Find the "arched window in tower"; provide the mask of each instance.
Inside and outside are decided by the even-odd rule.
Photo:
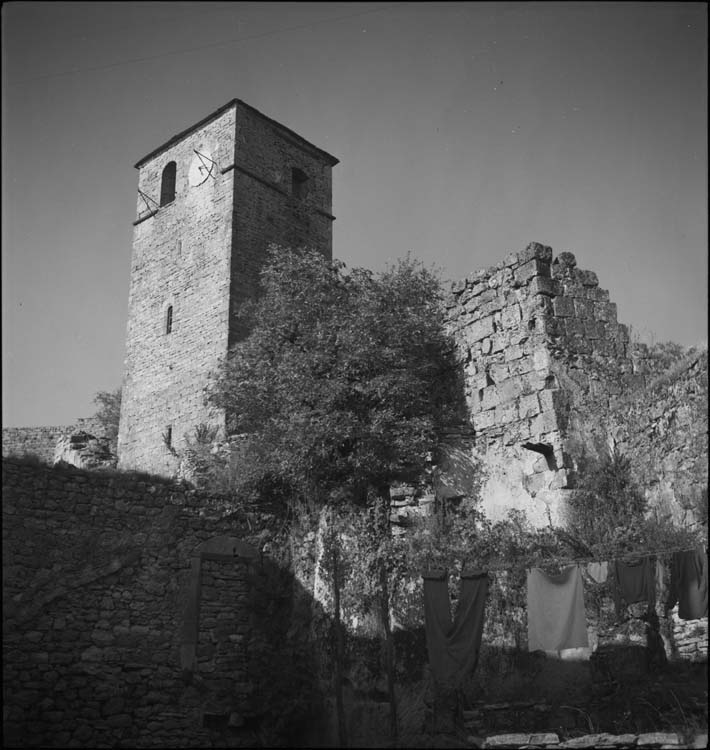
[[[172,330],[173,320],[173,307],[171,304],[167,309],[166,313],[165,332],[166,334],[170,334]]]
[[[171,203],[175,198],[176,172],[176,162],[172,161],[166,165],[162,173],[161,185],[160,204],[161,207]]]
[[[298,168],[292,168],[292,194],[295,198],[304,199],[307,194],[307,189],[308,177],[305,172]]]

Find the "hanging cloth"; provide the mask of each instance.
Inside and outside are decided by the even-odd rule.
[[[674,552],[671,569],[671,581],[667,606],[668,611],[677,603],[679,604],[679,618],[686,620],[699,619],[708,615],[708,559],[703,547],[698,547],[693,551]]]
[[[435,681],[443,687],[457,688],[468,675],[474,671],[478,660],[482,635],[485,605],[488,591],[488,574],[483,571],[464,571],[461,576],[459,604],[453,622],[451,618],[448,588],[448,576],[446,571],[432,571],[424,574],[424,603],[426,639],[430,665]]]
[[[608,562],[592,562],[587,565],[587,572],[594,582],[601,584],[606,582],[608,575]]]
[[[528,644],[529,650],[557,651],[570,648],[589,647],[584,604],[582,580],[578,566],[574,565],[566,568],[558,575],[549,575],[537,568],[530,570],[527,577]]]
[[[614,561],[612,568],[614,580],[614,600],[617,616],[621,615],[623,606],[644,601],[648,603],[649,612],[655,609],[655,560],[651,557],[647,556],[633,562],[625,562],[621,560]]]

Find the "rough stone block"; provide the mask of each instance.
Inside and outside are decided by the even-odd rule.
[[[547,411],[542,413],[530,420],[530,432],[535,435],[539,435],[556,430],[558,428],[556,415],[554,411]]]
[[[529,290],[530,294],[542,294],[552,296],[559,294],[559,288],[552,279],[540,276],[537,276],[532,279],[529,285]]]
[[[495,424],[495,409],[491,409],[486,411],[482,411],[478,414],[473,416],[474,429],[478,431],[487,429]]]
[[[510,362],[518,359],[523,356],[523,348],[519,345],[510,345],[505,350],[505,358],[507,362]]]
[[[511,252],[504,258],[503,263],[508,267],[513,267],[517,266],[519,262],[518,257],[518,252]]]
[[[513,281],[513,272],[510,268],[502,267],[494,273],[488,280],[488,284],[490,288],[495,289],[508,285]]]
[[[546,745],[544,746],[557,745],[559,742],[559,738],[557,734],[551,733],[543,733],[539,734],[534,734],[530,736],[529,741],[529,745]]]
[[[509,424],[504,431],[501,439],[506,446],[513,445],[519,446],[518,445],[529,437],[527,430],[527,426],[525,422],[519,421]]]
[[[524,356],[507,364],[511,377],[527,374],[529,372],[533,369],[534,365],[532,357],[528,356]]]
[[[501,295],[497,295],[481,305],[478,310],[480,317],[483,317],[494,314],[500,311],[504,308],[504,300]],[[483,298],[482,294],[479,299]]]
[[[470,343],[474,343],[483,339],[493,334],[495,331],[493,323],[493,316],[489,316],[474,322],[465,329],[466,340]]]
[[[541,409],[537,394],[533,394],[521,397],[519,403],[519,419],[525,419],[533,417],[540,413]]]
[[[578,336],[584,336],[585,332],[583,321],[578,318],[573,317],[564,319],[565,334],[569,337]]]
[[[552,260],[552,248],[536,242],[532,242],[522,251],[518,253],[518,263],[523,264],[535,258],[549,264]]]
[[[525,381],[524,376],[518,376],[503,381],[496,386],[497,393],[501,403],[515,400],[525,393]]]
[[[515,402],[509,402],[500,405],[495,408],[495,420],[498,425],[505,425],[518,419],[518,409]]]
[[[514,734],[508,734],[498,735],[486,738],[484,748],[515,748],[528,745],[531,734],[512,733]]]
[[[587,338],[595,341],[599,339],[605,339],[607,331],[607,326],[603,321],[591,320],[592,319],[585,321],[585,333]]]
[[[519,326],[521,319],[521,310],[519,304],[505,307],[501,312],[501,322],[504,328],[511,329],[517,328]]]
[[[489,366],[487,371],[494,384],[497,384],[508,378],[510,375],[509,365],[502,363],[494,363]]]
[[[675,733],[653,732],[649,733],[639,734],[637,740],[637,747],[652,746],[650,747],[656,746],[657,747],[662,745],[677,746],[681,746],[681,738]]]
[[[575,298],[574,303],[575,315],[580,318],[594,318],[594,304],[589,300],[582,298]]]
[[[482,389],[481,404],[481,409],[486,410],[493,409],[501,403],[501,398],[496,386],[490,386]]]
[[[556,316],[565,317],[571,317],[575,315],[574,301],[568,297],[558,296],[552,302],[553,309]]]
[[[613,320],[613,315],[609,305],[607,302],[600,301],[596,301],[593,303],[594,311],[594,316],[597,320],[604,321],[608,321]]]
[[[466,286],[466,282],[464,278],[464,280],[456,280],[452,282],[451,287],[451,293],[455,295],[461,294],[464,290]]]
[[[504,351],[508,343],[507,336],[501,333],[497,333],[490,338],[491,345],[491,354],[495,354],[499,352]]]
[[[466,277],[467,284],[474,286],[482,280],[488,277],[488,269],[479,269],[474,272]]]
[[[551,364],[551,358],[547,349],[542,348],[538,348],[534,350],[532,357],[534,369],[538,371],[544,371],[548,370]]]
[[[573,253],[568,251],[560,252],[553,262],[555,264],[562,268],[572,269],[576,267],[576,259]]]
[[[521,285],[527,284],[531,279],[537,276],[541,276],[549,278],[551,277],[550,267],[549,263],[543,261],[536,258],[533,259],[519,266],[514,273],[514,278],[517,283]]]
[[[578,278],[581,284],[586,287],[598,287],[599,282],[597,275],[592,271],[578,269]]]

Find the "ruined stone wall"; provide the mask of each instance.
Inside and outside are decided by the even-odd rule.
[[[113,473],[93,473],[73,468],[52,468],[3,459],[3,634],[4,742],[12,746],[82,747],[121,746],[144,747],[250,746],[280,742],[279,732],[309,718],[314,672],[305,635],[310,621],[310,601],[265,541],[275,538],[283,523],[265,511],[231,512],[219,503],[164,482],[143,481]],[[279,543],[272,547],[277,555],[284,546]]]
[[[676,525],[686,526],[707,521],[708,459],[708,352],[704,351],[693,351],[664,374],[651,379],[645,386],[627,394],[611,407],[610,430],[619,449],[632,458],[632,471],[638,484],[643,487],[652,512]]]
[[[44,426],[38,427],[3,428],[2,433],[2,457],[11,456],[19,457],[24,456],[34,456],[46,463],[51,463],[54,457],[54,451],[58,439],[72,430],[72,426]]]
[[[522,509],[537,526],[560,521],[565,493],[570,487],[570,470],[574,467],[568,453],[570,394],[606,386],[606,367],[616,371],[625,359],[629,332],[616,321],[616,308],[593,272],[579,270],[572,253],[562,253],[553,260],[551,248],[533,242],[521,253],[513,253],[494,267],[482,270],[453,285],[448,307],[449,326],[455,337],[466,376],[466,398],[475,435],[476,449],[483,459],[488,479],[483,491],[484,511],[495,520],[511,508]],[[598,361],[599,382],[594,380],[586,365],[586,357]]]

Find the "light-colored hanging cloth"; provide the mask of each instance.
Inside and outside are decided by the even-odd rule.
[[[586,623],[582,579],[578,566],[574,565],[566,568],[558,575],[549,575],[536,567],[528,572],[527,583],[528,644],[529,650],[559,651],[565,649],[589,647]]]
[[[605,562],[592,562],[587,565],[587,573],[595,582],[601,584],[606,582],[608,575],[608,563],[604,561]]]

